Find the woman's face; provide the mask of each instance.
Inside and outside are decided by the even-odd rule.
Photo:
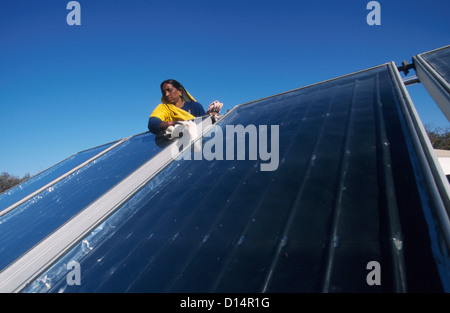
[[[168,102],[172,104],[176,104],[179,101],[182,94],[182,92],[174,87],[172,84],[166,83],[162,86],[161,90],[163,95]]]

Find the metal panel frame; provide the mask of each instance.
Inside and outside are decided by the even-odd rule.
[[[446,277],[450,274],[448,266],[450,251],[450,186],[446,177],[443,172],[427,134],[399,73],[393,62],[390,69],[395,87],[400,97],[400,103],[413,143],[422,170],[424,175],[434,209],[432,206],[433,221],[428,225],[430,232],[434,231],[437,234],[434,239],[435,250],[433,251],[436,259],[444,262],[440,268],[442,277]],[[443,279],[443,283],[446,290],[450,287],[447,280]]]
[[[396,87],[400,96],[402,96],[401,102],[409,129],[413,138],[414,144],[427,179],[427,182],[433,194],[433,200],[438,208],[439,212],[439,216],[442,216],[442,225],[447,235],[448,248],[450,245],[450,223],[449,219],[450,213],[450,186],[447,179],[440,166],[429,138],[411,99],[405,85],[403,83],[399,73],[395,68],[395,64],[393,62],[391,68],[391,74],[395,77]]]
[[[422,83],[441,110],[446,117],[449,122],[450,120],[450,84],[443,78],[441,74],[434,69],[422,56],[424,53],[412,57],[415,67],[416,73]],[[450,48],[450,46],[446,46],[438,49],[426,53],[428,53]]]

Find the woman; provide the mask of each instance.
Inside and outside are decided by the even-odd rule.
[[[170,79],[161,83],[162,98],[161,99],[162,103],[157,106],[150,116],[148,123],[148,130],[155,134],[166,129],[177,121],[184,120],[189,120],[201,116],[206,115],[205,111],[200,103],[197,102],[177,80]]]

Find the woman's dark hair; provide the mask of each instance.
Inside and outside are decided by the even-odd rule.
[[[163,81],[160,86],[161,91],[163,86],[163,85],[167,83],[168,84],[170,84],[180,91],[183,92],[183,86],[177,81],[173,79],[168,79],[164,81]]]

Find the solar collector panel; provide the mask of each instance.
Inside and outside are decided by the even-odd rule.
[[[72,258],[81,263],[83,284],[79,286],[67,286],[64,275],[53,280],[49,291],[84,292],[133,292],[226,291],[238,292],[387,291],[399,290],[394,267],[402,264],[392,249],[392,234],[398,235],[394,226],[396,208],[389,201],[399,205],[402,224],[410,226],[409,214],[421,215],[419,202],[404,202],[409,198],[420,197],[414,180],[403,182],[406,175],[414,176],[409,160],[407,135],[399,122],[402,118],[388,65],[365,71],[240,106],[228,114],[219,124],[224,133],[224,145],[227,137],[226,125],[280,125],[279,149],[279,167],[273,172],[260,171],[261,160],[220,160],[186,160],[174,161],[84,240],[90,244],[90,248],[79,254],[80,246],[71,251],[35,283],[30,290],[41,290],[43,279],[63,268]],[[417,277],[428,279],[435,290],[440,289],[436,271],[429,267],[426,272],[414,266],[414,258],[405,265],[411,274],[407,282],[418,291]],[[367,271],[366,266],[369,261],[379,261],[383,266],[383,286],[369,286],[366,281]],[[406,239],[413,244],[405,252],[410,256],[420,250],[427,261],[423,264],[434,265],[427,247],[413,246],[417,242],[410,236],[416,229],[406,232]],[[394,199],[388,195],[390,182],[395,184]],[[423,221],[417,216],[417,223],[423,227]],[[428,237],[424,226],[421,236]],[[205,136],[204,144],[213,139]],[[392,166],[392,176],[387,170]]]
[[[450,45],[436,50],[421,54],[420,55],[445,79],[450,84]]]
[[[154,136],[147,134],[141,134],[129,139],[105,154],[87,164],[55,184],[49,187],[22,204],[0,217],[0,269],[4,268],[71,218],[86,207],[89,203],[95,200],[158,152],[160,148],[156,145]]]

